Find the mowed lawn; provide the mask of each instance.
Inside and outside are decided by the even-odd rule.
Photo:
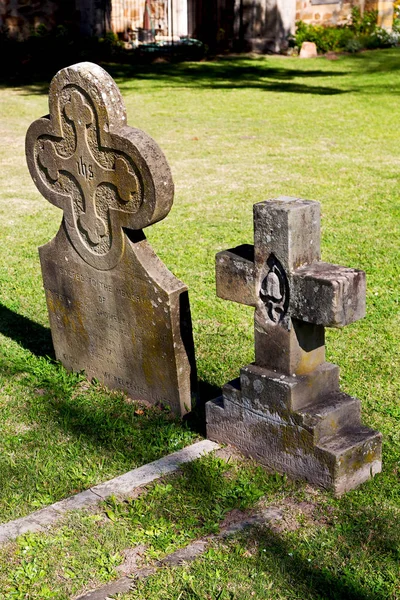
[[[126,546],[146,542],[149,561],[217,528],[227,510],[252,507],[258,502],[283,506],[291,515],[287,525],[214,546],[192,566],[163,570],[141,584],[126,598],[211,599],[313,598],[400,599],[400,327],[399,304],[400,252],[400,158],[399,141],[400,51],[396,49],[312,60],[279,57],[227,58],[210,62],[142,67],[106,66],[119,85],[127,106],[129,124],[145,130],[160,144],[171,166],[176,189],[174,206],[166,219],[145,233],[165,265],[189,286],[199,379],[204,400],[226,381],[238,376],[240,367],[253,360],[252,309],[217,299],[215,293],[214,260],[216,251],[252,241],[252,204],[281,195],[318,200],[322,208],[322,257],[325,261],[363,269],[367,272],[367,318],[344,329],[327,331],[327,359],[340,365],[342,390],[361,399],[364,423],[383,432],[384,438],[383,474],[341,499],[260,471],[250,464],[236,465],[227,492],[222,464],[208,460],[185,472],[181,484],[165,483],[149,491],[149,504],[103,507],[97,513],[74,515],[55,531],[22,539],[1,550],[0,598],[70,598],[91,586],[115,577]],[[10,520],[183,447],[200,437],[194,429],[171,418],[167,411],[145,410],[119,393],[111,393],[95,382],[89,385],[82,375],[70,375],[54,361],[37,249],[57,233],[62,213],[40,196],[30,178],[24,159],[24,137],[30,122],[48,112],[45,82],[18,87],[0,86],[0,523]],[[99,542],[98,523],[108,531]],[[202,498],[211,512],[204,515]],[[141,528],[154,533],[140,537]]]

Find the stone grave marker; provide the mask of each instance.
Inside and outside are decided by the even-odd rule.
[[[308,42],[306,41],[302,43],[302,44],[299,55],[300,58],[316,58],[317,56],[317,48],[315,43],[313,42]]]
[[[173,198],[173,183],[166,159],[154,140],[142,131],[128,126],[123,100],[113,79],[99,66],[89,63],[80,63],[59,71],[51,82],[49,97],[50,114],[32,123],[26,136],[26,157],[32,178],[44,197],[63,211],[62,224],[55,238],[39,249],[45,291],[56,357],[71,371],[85,371],[88,377],[98,379],[109,387],[125,390],[131,397],[169,406],[174,413],[181,415],[191,409],[192,386],[196,380],[193,345],[187,287],[170,272],[155,254],[142,231],[146,227],[163,219],[171,209]]]
[[[324,326],[342,327],[363,317],[365,313],[365,272],[358,270],[325,263],[320,261],[320,203],[295,198],[282,197],[254,204],[254,245],[244,245],[216,254],[217,296],[255,307],[255,363],[242,368],[239,378],[225,385],[221,397],[206,404],[207,436],[213,440],[232,444],[269,467],[320,486],[333,489],[339,494],[358,485],[381,471],[381,434],[360,424],[360,401],[339,390],[339,367],[325,361]]]

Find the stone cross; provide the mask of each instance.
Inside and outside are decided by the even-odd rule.
[[[295,198],[282,197],[254,205],[254,245],[244,245],[216,254],[217,293],[219,297],[255,307],[255,363],[242,368],[240,377],[224,386],[222,397],[206,404],[207,436],[214,440],[231,444],[270,467],[324,487],[332,488],[339,494],[366,480],[381,469],[381,434],[360,424],[360,402],[339,390],[339,367],[325,361],[324,326],[342,327],[365,316],[365,273],[359,270],[325,263],[320,260],[320,208],[318,203]]]
[[[325,361],[324,338],[324,326],[342,327],[365,316],[365,272],[359,270],[321,262],[320,243],[320,205],[316,202],[284,197],[254,205],[254,246],[244,245],[218,254],[216,260],[217,295],[222,298],[255,307],[255,361],[257,365],[291,375],[309,373]]]
[[[155,141],[142,131],[128,127],[123,99],[112,78],[99,66],[89,63],[81,63],[59,71],[51,83],[49,97],[50,115],[37,120],[29,128],[26,139],[27,163],[34,182],[44,197],[63,211],[63,222],[57,236],[39,250],[53,340],[57,357],[69,370],[84,371],[109,386],[123,389],[132,397],[170,406],[175,413],[182,414],[190,409],[195,370],[187,287],[172,275],[156,256],[145,238],[142,229],[164,218],[170,210],[173,200],[173,183],[167,161]]]

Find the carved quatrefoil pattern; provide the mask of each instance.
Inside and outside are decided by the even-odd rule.
[[[56,74],[51,83],[49,96],[50,114],[33,122],[28,130],[26,138],[26,156],[29,169],[36,186],[45,198],[63,211],[63,225],[59,236],[66,235],[75,250],[85,262],[96,269],[107,270],[114,268],[123,257],[128,241],[125,230],[140,230],[163,219],[169,212],[173,202],[173,184],[170,170],[164,155],[154,140],[143,131],[128,126],[123,99],[113,79],[99,66],[85,61],[63,69]]]
[[[141,185],[129,158],[110,149],[101,148],[98,136],[98,125],[95,110],[83,93],[72,87],[68,99],[63,108],[63,128],[65,135],[74,137],[74,151],[69,155],[62,154],[66,143],[46,138],[39,141],[38,160],[47,177],[49,186],[57,184],[56,189],[62,192],[72,190],[76,223],[82,240],[92,252],[100,254],[109,251],[112,243],[112,233],[107,223],[108,215],[104,200],[105,195],[111,196],[111,189],[122,210],[127,209],[134,213],[139,207],[141,196]],[[103,216],[99,215],[97,205],[103,205]],[[110,163],[111,157],[111,169],[104,165]],[[105,159],[101,155],[112,155]],[[94,144],[98,144],[95,153]],[[114,208],[118,208],[114,200]]]

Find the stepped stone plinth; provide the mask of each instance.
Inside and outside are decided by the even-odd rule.
[[[338,367],[325,361],[324,327],[344,327],[364,316],[366,284],[364,271],[321,262],[320,252],[320,203],[295,198],[282,197],[254,204],[254,245],[244,245],[216,254],[217,293],[219,297],[255,307],[255,363],[242,367],[239,378],[223,386],[222,396],[206,404],[207,436],[213,440],[231,444],[267,466],[296,478],[304,479],[315,485],[335,490],[339,494],[353,488],[381,471],[381,434],[362,425],[360,419],[360,401],[340,391]]]

